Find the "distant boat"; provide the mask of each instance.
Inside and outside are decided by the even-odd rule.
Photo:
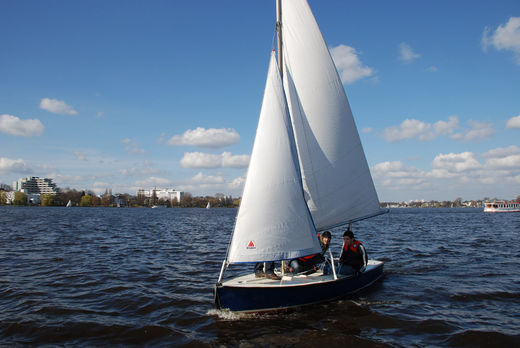
[[[158,208],[166,208],[166,206],[162,205],[154,205],[150,208],[155,208],[153,209]]]
[[[484,205],[484,212],[489,213],[511,212],[520,212],[520,203],[518,202],[496,201],[498,202],[486,202]]]
[[[289,260],[322,252],[316,231],[323,231],[388,212],[380,208],[378,198],[348,101],[339,76],[312,12],[306,0],[277,0],[278,65],[274,49],[271,56],[260,115],[242,198],[230,244],[214,291],[216,308],[239,312],[257,312],[272,311],[332,300],[363,289],[378,280],[383,275],[383,261],[370,260],[366,269],[355,276],[337,275],[333,261],[331,275],[318,271],[310,275],[289,275],[276,271],[282,280],[257,278],[252,273],[223,279],[224,274],[229,265],[249,263],[251,271],[254,263]]]
[[[72,204],[71,200],[69,200],[66,206],[67,207],[71,207],[72,205]]]
[[[210,209],[211,207],[210,201],[209,203],[208,201],[206,208],[206,209]]]

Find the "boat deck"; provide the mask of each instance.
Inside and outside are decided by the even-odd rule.
[[[257,278],[254,273],[252,273],[230,279],[222,282],[222,286],[235,287],[274,287],[297,286],[302,286],[317,283],[322,283],[334,281],[334,277],[333,274],[324,275],[322,271],[317,271],[308,275],[302,274],[292,275],[286,274],[282,276],[280,272],[274,272],[281,277],[281,280],[275,280],[264,278]],[[369,260],[365,272],[380,265],[383,262],[375,260]],[[354,276],[346,276],[337,274],[338,279],[349,278]],[[336,265],[336,271],[338,271],[338,267]]]

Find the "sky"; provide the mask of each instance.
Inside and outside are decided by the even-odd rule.
[[[259,115],[274,32],[275,0],[63,1],[0,1],[0,183],[9,184],[23,176],[51,177],[59,187],[135,194],[138,188],[171,188],[202,196],[220,193],[238,198],[241,194]],[[405,0],[383,1],[309,0],[346,90],[380,201],[439,200],[498,198],[512,199],[520,195],[520,1],[514,0],[448,1]]]

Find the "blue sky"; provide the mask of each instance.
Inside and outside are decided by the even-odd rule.
[[[139,188],[173,188],[197,195],[223,194],[240,196],[257,123],[274,32],[275,0],[105,1],[0,1],[0,183],[10,184],[22,176],[52,177],[59,187],[134,193]],[[511,199],[520,194],[520,1],[380,1],[308,0],[342,77],[376,186],[381,201],[475,199],[499,197]]]

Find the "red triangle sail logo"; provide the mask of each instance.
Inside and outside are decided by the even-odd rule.
[[[249,242],[247,246],[247,248],[255,248],[254,240],[253,242],[252,240],[250,241]]]

